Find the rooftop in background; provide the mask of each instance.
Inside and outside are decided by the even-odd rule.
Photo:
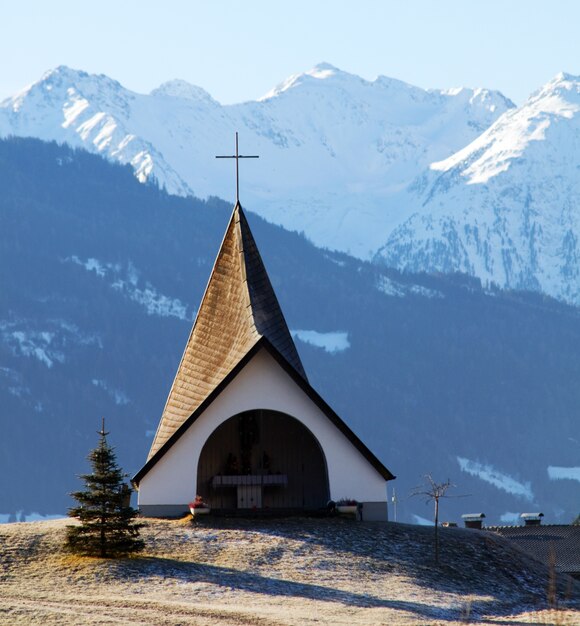
[[[485,530],[494,532],[508,539],[529,555],[549,566],[553,563],[557,572],[566,573],[580,579],[580,525],[527,525],[525,526],[507,526],[485,527]]]

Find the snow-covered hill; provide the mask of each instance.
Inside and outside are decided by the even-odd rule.
[[[431,164],[430,171],[416,181],[413,190],[415,194],[413,214],[391,234],[378,257],[388,264],[411,270],[462,271],[509,288],[538,290],[574,303],[580,302],[580,78],[560,73],[519,108],[508,111],[471,144],[447,159]]]
[[[172,193],[234,198],[233,164],[213,159],[216,154],[232,154],[234,130],[240,131],[241,153],[260,154],[260,162],[242,162],[242,201],[268,220],[305,233],[318,245],[339,249],[365,258],[373,254],[386,240],[391,231],[407,217],[405,188],[431,163],[446,158],[476,138],[513,104],[499,93],[482,89],[425,90],[382,76],[371,83],[323,63],[308,72],[290,77],[259,100],[223,107],[202,89],[180,81],[169,81],[147,95],[134,94],[110,78],[59,67],[0,105],[0,135],[32,136],[81,146],[122,163],[130,163],[141,182],[153,176]]]

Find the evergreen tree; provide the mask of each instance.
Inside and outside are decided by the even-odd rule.
[[[88,459],[92,467],[92,473],[79,476],[85,482],[86,490],[75,492],[71,494],[80,505],[69,509],[68,515],[80,519],[80,525],[68,526],[67,531],[66,549],[81,555],[105,557],[115,557],[122,556],[142,550],[144,546],[143,542],[139,537],[139,530],[143,525],[135,521],[138,512],[129,505],[131,489],[124,481],[124,475],[118,466],[113,449],[107,442],[103,419],[99,445],[89,453]]]

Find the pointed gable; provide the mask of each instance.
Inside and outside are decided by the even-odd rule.
[[[150,460],[259,341],[265,337],[302,379],[307,380],[304,370],[241,206],[238,202],[235,207],[220,249],[160,421],[148,458]]]
[[[259,335],[267,338],[270,342],[285,358],[303,378],[307,378],[272,286],[245,216],[240,207],[239,214],[239,219],[246,272],[246,284],[249,294],[254,325]]]

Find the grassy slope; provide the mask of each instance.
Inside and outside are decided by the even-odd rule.
[[[319,520],[304,519],[248,521],[207,519],[193,524],[188,519],[180,521],[147,520],[145,531],[146,553],[138,558],[114,561],[66,556],[60,551],[66,520],[0,526],[0,623],[5,624],[285,624],[454,624],[469,621],[504,624],[539,623],[580,624],[579,586],[566,577],[558,581],[561,607],[557,612],[546,607],[549,572],[500,538],[475,531],[442,528],[442,566],[435,567],[432,560],[432,528],[397,524],[361,524],[347,519]]]

